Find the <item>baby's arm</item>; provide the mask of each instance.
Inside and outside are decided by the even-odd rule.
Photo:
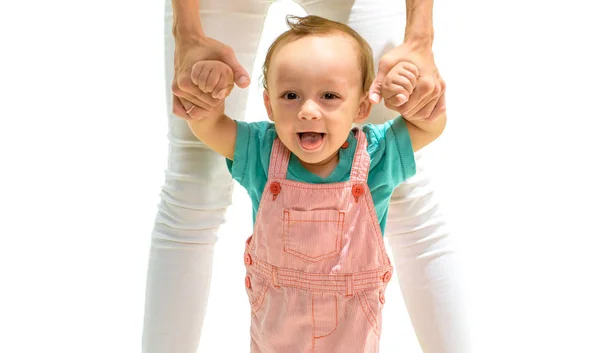
[[[439,118],[434,121],[414,120],[416,121],[406,121],[406,126],[410,136],[414,152],[415,152],[426,146],[435,140],[441,135],[445,128],[446,122],[446,114],[444,113]],[[440,99],[438,104],[442,103],[446,103],[441,101],[445,99],[443,95]]]
[[[237,129],[236,122],[224,114],[224,103],[220,106],[212,111],[208,111],[201,109],[197,109],[194,113],[194,119],[187,120],[189,127],[194,135],[201,141],[216,152],[233,161]],[[233,73],[230,67],[222,62],[218,61],[206,60],[208,61],[200,61],[194,65],[192,72],[192,81],[199,86],[202,91],[208,93],[213,93],[213,97],[222,99],[226,93],[228,86],[233,85]],[[198,114],[200,110],[203,114]]]
[[[419,76],[418,70],[416,66],[407,62],[400,62],[387,74],[382,84],[381,94],[385,99],[385,103],[388,108],[393,109],[391,106],[398,106],[406,102],[410,94],[412,94]],[[432,142],[439,137],[445,128],[446,120],[446,114],[444,114],[432,122],[417,120],[405,120],[413,148],[415,152]],[[445,104],[445,96],[443,95],[437,104]]]

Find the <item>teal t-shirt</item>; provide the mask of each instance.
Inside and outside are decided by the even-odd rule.
[[[408,131],[403,118],[399,117],[395,119],[379,125],[368,124],[362,127],[368,143],[367,150],[371,160],[367,183],[371,192],[382,233],[384,233],[389,203],[393,190],[404,181],[416,174],[416,168],[413,150]],[[233,161],[226,159],[227,166],[233,178],[241,184],[247,191],[252,201],[254,223],[263,191],[267,181],[272,146],[277,134],[273,123],[266,121],[248,123],[241,121],[237,121],[237,132],[236,143]],[[350,180],[350,173],[357,142],[353,132],[350,132],[347,140],[349,144],[348,148],[339,150],[339,163],[332,173],[326,178],[320,177],[305,169],[294,154],[291,154],[286,179],[314,184],[342,182]]]

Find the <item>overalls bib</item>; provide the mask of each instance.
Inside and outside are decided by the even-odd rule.
[[[392,276],[392,267],[384,246],[381,230],[367,182],[371,156],[366,151],[366,139],[362,130],[355,130],[357,145],[349,181],[326,184],[310,184],[286,179],[290,152],[277,137],[273,144],[267,181],[256,218],[253,235],[246,241],[244,260],[247,271],[245,282],[252,310],[251,327],[251,353],[371,353],[379,351],[382,310],[385,300],[384,291]]]

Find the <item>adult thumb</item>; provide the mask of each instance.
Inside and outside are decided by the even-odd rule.
[[[233,72],[234,76],[234,81],[238,87],[242,88],[246,88],[250,83],[250,76],[243,67],[237,60],[236,55],[232,52],[229,54],[224,56],[223,62],[230,66]]]
[[[386,73],[381,70],[381,68],[380,68],[374,80],[371,85],[370,89],[369,90],[369,99],[372,104],[377,104],[380,102],[381,98],[381,90],[382,86]]]

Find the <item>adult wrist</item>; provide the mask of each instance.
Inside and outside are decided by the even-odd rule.
[[[428,33],[418,32],[414,32],[406,31],[404,38],[404,43],[408,44],[413,47],[418,48],[431,48],[433,44],[434,36],[433,32]]]
[[[174,38],[177,43],[195,43],[199,42],[204,41],[206,37],[202,29],[199,25],[178,25],[174,24],[173,26],[172,33]]]

